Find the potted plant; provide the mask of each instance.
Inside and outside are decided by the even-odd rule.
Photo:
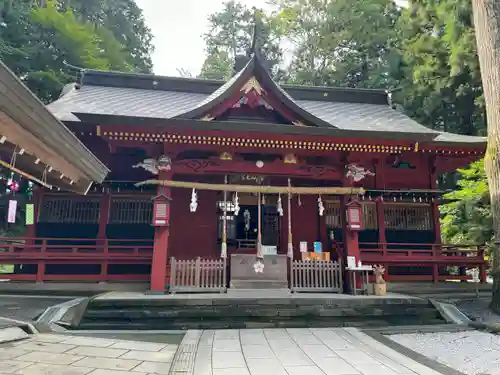
[[[386,282],[383,277],[383,276],[385,272],[385,268],[381,265],[377,265],[373,267],[375,278],[374,290],[374,294],[378,296],[385,296],[387,292],[386,286]]]

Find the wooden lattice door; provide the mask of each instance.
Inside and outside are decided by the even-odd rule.
[[[278,246],[279,242],[279,214],[277,211],[275,206],[262,206],[262,241],[263,245],[274,246]]]

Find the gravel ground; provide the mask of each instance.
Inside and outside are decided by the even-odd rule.
[[[469,375],[500,375],[500,336],[480,331],[467,331],[465,332],[443,333],[407,334],[393,335],[387,336],[392,340],[429,358]]]

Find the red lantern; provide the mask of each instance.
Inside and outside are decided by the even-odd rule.
[[[171,198],[166,194],[166,190],[162,189],[159,195],[154,198],[153,221],[153,226],[159,227],[164,226],[169,226],[170,210],[170,204]]]
[[[363,208],[360,202],[355,199],[347,204],[346,214],[347,216],[347,226],[349,230],[355,231],[359,231],[363,229]]]

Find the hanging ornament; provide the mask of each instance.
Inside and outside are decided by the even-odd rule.
[[[394,195],[393,200],[395,203],[397,200],[397,199]]]
[[[321,196],[320,194],[318,197],[318,208],[319,216],[323,216],[325,208],[324,207]]]
[[[302,207],[301,197],[299,193],[298,198],[298,206],[301,207]]]
[[[20,186],[18,182],[12,179],[10,179],[7,181],[7,185],[10,191],[15,193],[15,192],[19,191]]]
[[[423,198],[419,197],[419,202],[422,203],[422,199]]]
[[[266,201],[265,195],[264,194],[262,195],[261,204],[264,205],[265,205]]]
[[[282,205],[281,194],[279,194],[277,202],[277,211],[280,216],[283,216],[284,214]]]
[[[190,207],[190,212],[196,212],[198,206],[197,199],[197,194],[195,189],[193,187],[192,191]]]
[[[413,201],[415,204],[416,200],[415,196],[413,196],[413,197]]]
[[[17,201],[15,200],[9,200],[8,211],[8,217],[7,219],[8,223],[15,223],[16,219],[17,205]]]
[[[30,203],[31,204],[26,204],[25,216],[26,224],[27,225],[34,225],[34,204]]]
[[[372,200],[372,196],[370,194],[368,197],[371,202]]]
[[[239,204],[239,200],[237,192],[236,191],[233,197],[234,211],[234,216],[238,216],[239,214],[240,208]]]
[[[247,209],[246,208],[243,214],[244,220],[245,232],[248,233],[250,229],[250,223],[251,215],[249,210]]]

